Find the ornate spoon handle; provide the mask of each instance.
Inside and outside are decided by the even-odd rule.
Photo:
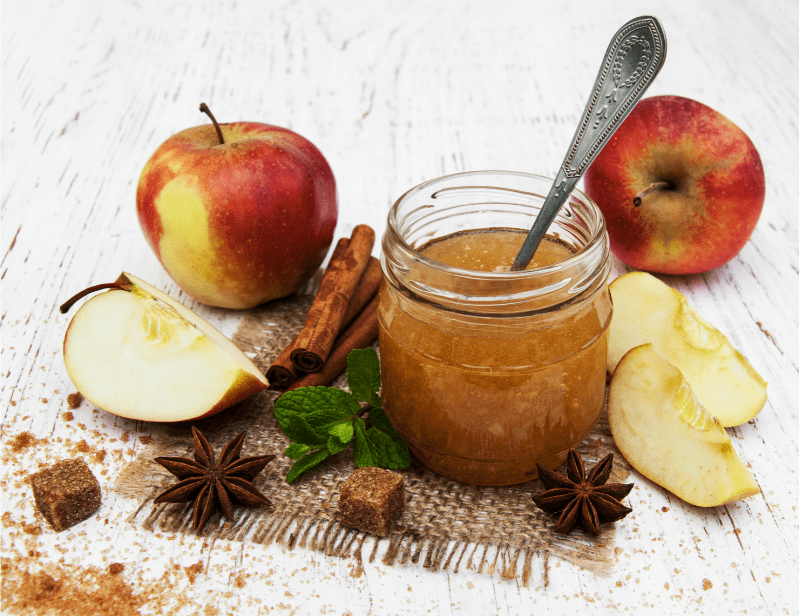
[[[557,174],[554,182],[531,229],[512,266],[512,271],[523,270],[530,261],[541,240],[563,204],[585,171],[650,85],[663,65],[666,54],[666,39],[660,22],[653,16],[642,16],[629,21],[617,32],[609,45],[589,99],[566,156]]]

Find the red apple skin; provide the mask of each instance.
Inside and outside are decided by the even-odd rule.
[[[225,143],[221,144],[212,123],[190,128],[173,135],[158,148],[142,170],[137,189],[136,205],[139,221],[147,241],[170,276],[189,295],[202,303],[225,308],[245,309],[293,293],[312,277],[325,257],[333,238],[338,212],[336,187],[332,170],[320,151],[308,140],[289,129],[253,122],[239,122],[220,125]]]
[[[636,269],[667,274],[693,274],[717,268],[732,259],[747,242],[759,218],[765,198],[765,182],[762,164],[756,148],[742,130],[722,115],[702,103],[678,96],[657,96],[641,100],[585,173],[585,192],[600,208],[606,219],[612,252],[623,262]],[[643,197],[641,207],[633,206],[634,197],[653,183],[667,181],[672,189],[655,191]]]

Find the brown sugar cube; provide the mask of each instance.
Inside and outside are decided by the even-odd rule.
[[[55,531],[60,532],[88,518],[99,508],[101,501],[101,492],[99,483],[83,460],[79,458],[59,462],[30,476],[35,501],[38,509]]]
[[[344,481],[340,489],[339,507],[342,525],[380,536],[389,534],[392,524],[401,514],[404,508],[404,484],[402,475],[378,467],[362,467],[353,472],[351,476]]]

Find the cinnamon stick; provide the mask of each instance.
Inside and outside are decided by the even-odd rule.
[[[302,333],[308,326],[308,317],[303,329],[279,355],[271,365],[266,374],[268,380],[273,387],[283,389],[295,382],[303,373],[296,368],[290,357],[296,347]],[[321,281],[320,288],[327,279],[335,277],[338,267],[347,249],[349,238],[341,238],[335,247]]]
[[[286,347],[270,366],[267,371],[266,376],[270,384],[270,389],[286,389],[302,375],[294,366],[290,359],[290,354],[298,337],[295,337],[293,341]]]
[[[338,334],[351,324],[356,317],[376,294],[382,281],[382,273],[379,260],[374,257],[370,257],[367,267],[362,275],[355,292],[347,308]],[[299,337],[299,333],[273,362],[268,370],[266,375],[273,388],[284,389],[288,387],[304,374],[298,370],[290,360],[291,352],[296,348]],[[343,237],[343,241],[345,248],[349,240]],[[334,262],[335,251],[330,261]]]
[[[335,345],[321,371],[307,374],[290,386],[287,391],[291,391],[301,387],[328,385],[347,367],[347,357],[352,350],[365,348],[372,344],[378,334],[378,318],[377,309],[379,297],[376,295],[358,317],[337,340]]]
[[[379,259],[370,256],[367,265],[344,315],[342,325],[337,333],[337,336],[348,326],[350,325],[377,293],[380,287],[383,277]]]
[[[291,360],[297,369],[308,372],[316,372],[322,369],[333,346],[343,321],[347,307],[354,294],[359,281],[369,262],[370,255],[375,239],[375,232],[368,225],[358,225],[354,229],[347,245],[346,252],[339,262],[330,268],[331,274],[326,273],[321,281],[319,290],[309,310],[306,322],[290,355]]]

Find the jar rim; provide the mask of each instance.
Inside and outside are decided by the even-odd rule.
[[[584,193],[575,187],[570,194],[567,203],[575,198],[597,216],[599,224],[587,242],[582,245],[569,257],[555,264],[517,271],[504,270],[496,271],[477,271],[448,265],[427,256],[422,252],[413,247],[399,231],[399,209],[408,199],[434,185],[447,180],[485,176],[501,176],[527,178],[532,180],[546,182],[549,187],[554,180],[545,176],[526,172],[502,170],[475,170],[444,175],[423,182],[408,190],[396,200],[389,211],[387,229],[393,231],[393,239],[416,260],[428,266],[463,277],[467,277],[497,281],[509,280],[520,281],[548,275],[570,267],[595,248],[598,243],[603,243],[606,236],[606,226],[604,217],[598,206]],[[546,195],[506,188],[504,189],[545,199]],[[497,189],[503,187],[470,185],[461,188],[473,189],[486,188]],[[566,204],[561,207],[560,212],[564,211]]]

